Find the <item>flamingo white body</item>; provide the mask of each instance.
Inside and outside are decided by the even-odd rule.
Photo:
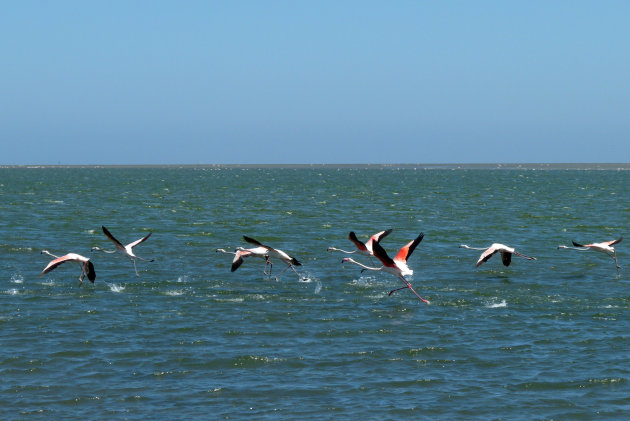
[[[269,258],[275,258],[284,262],[288,266],[280,272],[276,277],[277,282],[279,275],[285,271],[290,268],[301,278],[302,277],[293,266],[301,266],[301,263],[295,258],[289,255],[284,251],[267,246],[252,238],[247,236],[243,236],[243,239],[249,243],[253,244],[264,249]]]
[[[618,273],[619,273],[620,266],[618,263],[616,252],[614,245],[620,243],[623,239],[623,237],[618,238],[618,239],[610,241],[582,245],[572,240],[574,247],[570,247],[562,245],[558,246],[558,249],[570,249],[582,251],[592,250],[601,252],[606,254],[614,260],[615,262]]]
[[[524,258],[528,260],[536,260],[536,258],[524,255],[514,250],[515,249],[499,243],[493,243],[490,247],[486,248],[481,248],[471,247],[467,245],[460,245],[460,248],[464,248],[474,250],[478,250],[483,251],[478,260],[475,267],[478,267],[489,260],[492,256],[498,252],[501,254],[502,261],[505,266],[509,266],[511,262],[512,255],[515,255]]]
[[[229,254],[233,254],[235,256],[233,260],[231,268],[231,272],[236,271],[243,263],[245,258],[250,257],[254,257],[263,258],[265,261],[265,267],[263,272],[266,276],[267,274],[266,270],[268,265],[270,268],[269,274],[271,274],[272,264],[267,253],[267,249],[260,247],[246,249],[242,247],[237,247],[235,252],[230,252],[223,249],[218,249],[215,251]]]
[[[356,250],[349,251],[333,247],[329,247],[326,251],[337,251],[348,254],[359,254],[371,257],[374,255],[373,250],[373,243],[380,241],[392,232],[392,228],[384,231],[382,231],[372,235],[366,243],[364,243],[357,238],[355,233],[352,231],[349,233],[348,238],[356,246]]]
[[[401,248],[393,260],[387,254],[378,241],[373,242],[372,246],[374,255],[384,264],[380,267],[370,267],[365,265],[350,258],[346,258],[342,259],[342,263],[349,262],[357,265],[361,267],[365,270],[380,271],[386,272],[392,274],[402,281],[406,286],[389,291],[389,295],[398,290],[409,288],[420,300],[426,304],[430,304],[430,302],[420,296],[413,288],[410,283],[405,277],[413,275],[413,271],[408,266],[407,261],[415,249],[422,240],[425,234],[421,233],[418,237]]]
[[[138,256],[134,253],[133,249],[139,244],[145,241],[150,237],[152,233],[150,233],[143,237],[137,240],[126,245],[124,245],[113,236],[105,226],[102,226],[102,229],[107,238],[115,245],[116,249],[114,250],[105,250],[98,247],[93,247],[92,251],[98,250],[107,253],[114,253],[118,251],[129,258],[133,263],[136,276],[140,276],[138,273],[136,265],[136,259],[144,261],[153,262],[155,259],[145,259]]]
[[[81,285],[85,276],[93,283],[96,277],[94,267],[90,259],[81,255],[74,253],[69,253],[63,256],[59,257],[52,254],[46,250],[42,250],[41,253],[46,254],[54,258],[43,270],[40,275],[41,276],[51,271],[60,265],[67,262],[76,262],[80,264],[81,268],[81,274],[79,280]]]

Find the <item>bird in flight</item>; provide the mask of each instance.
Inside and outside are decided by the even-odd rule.
[[[268,266],[270,267],[269,274],[270,276],[272,268],[272,263],[269,259],[266,248],[262,247],[258,247],[254,248],[246,249],[242,247],[237,247],[235,252],[231,252],[221,248],[215,250],[218,252],[235,255],[232,264],[231,268],[231,272],[235,271],[244,263],[244,258],[251,257],[257,257],[265,259],[265,267],[263,271],[264,275],[268,275],[266,270]]]
[[[374,255],[373,250],[373,242],[379,242],[393,231],[389,228],[388,230],[382,231],[372,235],[366,243],[364,243],[358,239],[354,231],[351,231],[348,236],[348,238],[356,247],[356,249],[351,251],[341,249],[333,247],[328,247],[327,251],[337,251],[348,254],[359,254],[367,256],[371,258]]]
[[[618,274],[619,274],[620,265],[618,263],[616,252],[615,248],[613,246],[619,243],[623,240],[623,237],[618,238],[618,239],[610,241],[582,245],[572,240],[574,247],[566,246],[562,245],[558,246],[558,249],[570,249],[582,251],[592,250],[602,252],[606,254],[614,260],[615,262]]]
[[[151,236],[151,232],[142,238],[139,239],[126,245],[124,245],[113,236],[105,226],[102,226],[102,229],[107,238],[112,242],[113,242],[116,248],[115,250],[105,250],[98,247],[92,247],[91,251],[101,251],[107,253],[114,253],[118,251],[129,258],[133,263],[136,276],[140,276],[138,273],[136,265],[136,259],[144,261],[153,262],[155,259],[147,259],[141,258],[134,254],[133,248],[139,244],[147,240]]]
[[[486,248],[479,248],[471,247],[467,245],[460,245],[460,248],[464,248],[474,250],[478,250],[483,251],[478,260],[475,267],[478,267],[489,260],[492,256],[498,252],[500,252],[503,264],[506,266],[510,266],[512,255],[514,255],[530,260],[538,260],[533,257],[527,256],[516,251],[515,249],[499,243],[493,243],[490,247]]]
[[[93,283],[94,283],[96,276],[93,264],[90,259],[75,253],[69,253],[60,257],[54,255],[46,250],[42,250],[40,254],[46,254],[54,258],[53,260],[49,262],[40,275],[41,276],[49,272],[66,262],[76,262],[80,264],[81,268],[81,274],[79,280],[79,285],[81,285],[85,276]]]
[[[247,236],[243,236],[243,238],[247,243],[253,244],[266,250],[266,252],[269,258],[275,258],[281,260],[288,266],[276,275],[276,281],[278,281],[278,277],[285,271],[290,268],[297,274],[300,279],[305,279],[297,271],[293,266],[301,266],[301,263],[295,258],[289,255],[284,251],[267,246],[252,238]]]
[[[407,261],[417,246],[423,239],[425,233],[420,233],[418,237],[401,248],[395,257],[392,260],[377,240],[372,243],[373,253],[384,265],[380,267],[370,267],[365,265],[350,258],[346,258],[342,259],[342,263],[349,262],[357,265],[363,268],[363,270],[381,271],[389,273],[395,276],[403,282],[406,286],[389,291],[390,297],[393,292],[403,289],[410,289],[415,296],[427,305],[431,303],[419,295],[414,289],[410,283],[405,277],[413,275],[413,271],[408,266]]]

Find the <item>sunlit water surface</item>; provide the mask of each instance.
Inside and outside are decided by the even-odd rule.
[[[588,170],[364,168],[8,168],[0,169],[0,417],[4,419],[252,419],[454,419],[622,419],[630,413],[630,284],[626,267],[630,262],[626,241],[617,245],[621,270],[618,276],[613,260],[600,253],[556,249],[559,244],[611,240],[627,232],[630,221],[630,172],[625,170]],[[409,260],[414,288],[433,304],[425,306],[406,289],[387,296],[401,282],[385,272],[364,272],[350,264],[341,265],[342,254],[326,252],[328,245],[352,250],[347,234],[353,229],[362,240],[387,227],[394,231],[381,243],[391,255],[422,231],[426,235]],[[263,275],[263,260],[249,259],[235,273],[230,272],[232,256],[214,252],[246,245],[241,236],[248,235],[293,255],[304,264],[298,268],[304,280],[287,270],[276,280]],[[68,263],[40,277],[50,258],[39,253],[43,248],[60,255],[71,251],[91,257],[97,272],[96,282],[78,285],[79,265]],[[125,244],[152,232],[153,236],[135,249],[139,256],[156,260],[138,263],[139,277],[135,276],[132,263],[123,256],[89,251],[94,246],[112,248],[100,229],[103,224]],[[497,256],[476,270],[479,252],[462,249],[458,245],[484,246],[501,242],[539,260],[515,259],[505,268]],[[353,256],[368,265],[377,264],[362,256]],[[282,271],[283,263],[275,261],[274,274]]]

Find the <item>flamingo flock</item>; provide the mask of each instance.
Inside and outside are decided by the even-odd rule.
[[[389,291],[389,297],[398,290],[408,289],[421,301],[427,305],[431,302],[418,294],[407,278],[413,276],[414,272],[409,266],[409,259],[416,248],[423,241],[424,233],[420,234],[400,248],[392,259],[380,243],[394,230],[387,229],[370,236],[365,243],[358,239],[354,231],[350,231],[347,238],[355,245],[355,250],[346,250],[330,246],[327,251],[336,251],[346,254],[353,254],[377,259],[383,265],[379,266],[369,266],[350,257],[342,258],[341,263],[351,263],[362,268],[361,273],[365,270],[390,273],[405,285]],[[245,258],[254,257],[264,260],[265,264],[263,271],[263,275],[272,276],[273,260],[282,262],[287,266],[274,277],[277,283],[281,274],[290,269],[297,275],[299,280],[307,280],[294,267],[302,265],[297,259],[284,251],[264,244],[254,238],[244,235],[243,240],[255,247],[246,248],[239,246],[233,252],[217,247],[216,252],[234,255],[231,266],[231,272],[235,272],[244,262]],[[81,270],[79,281],[80,286],[86,276],[93,284],[97,276],[91,259],[76,253],[68,253],[60,257],[44,249],[40,253],[54,257],[43,270],[40,275],[46,274],[67,262],[79,263]],[[519,252],[513,248],[497,242],[488,247],[473,247],[463,244],[458,247],[482,252],[476,263],[477,268],[489,261],[494,254],[500,254],[503,265],[510,266],[513,255],[531,261],[538,259]],[[91,251],[99,251],[110,254],[120,252],[133,263],[136,276],[140,276],[137,269],[136,260],[153,263],[154,259],[141,258],[134,253],[134,248],[148,239],[152,234],[151,232],[143,237],[125,245],[116,239],[106,227],[101,226],[103,233],[115,246],[115,250],[106,250],[97,246],[92,247]],[[614,246],[622,242],[623,236],[615,240],[586,244],[581,244],[573,241],[573,247],[559,245],[556,249],[570,249],[582,251],[592,250],[604,253],[614,260],[619,275],[620,267]]]

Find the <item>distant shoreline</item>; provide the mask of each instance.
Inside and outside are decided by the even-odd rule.
[[[166,168],[204,168],[219,169],[224,168],[249,169],[272,169],[319,169],[408,169],[514,169],[537,170],[630,170],[630,163],[450,163],[436,164],[418,163],[416,164],[152,164],[130,165],[11,165],[0,165],[0,168],[24,168],[28,169],[59,168]]]

